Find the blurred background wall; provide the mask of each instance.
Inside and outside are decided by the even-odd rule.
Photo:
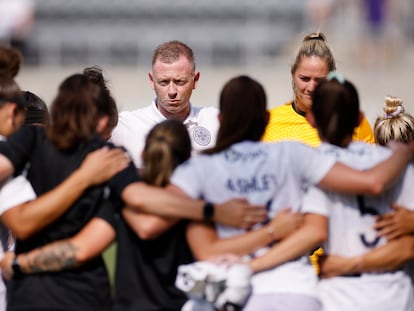
[[[237,74],[249,74],[263,83],[266,88],[270,107],[281,104],[291,99],[290,66],[296,50],[305,34],[317,31],[325,32],[336,57],[338,69],[357,85],[363,108],[371,122],[380,112],[386,94],[403,97],[407,111],[414,113],[414,95],[411,89],[414,83],[410,73],[414,67],[414,4],[412,0],[207,0],[200,1],[182,0],[171,1],[156,0],[1,0],[0,8],[0,41],[10,42],[24,52],[25,62],[18,79],[22,88],[32,90],[50,102],[55,94],[58,84],[69,74],[81,71],[85,66],[96,65],[102,66],[121,110],[133,108],[149,104],[153,95],[148,82],[147,73],[150,68],[152,52],[157,45],[165,41],[175,39],[182,40],[194,49],[201,78],[198,89],[194,91],[193,102],[197,105],[216,105],[221,87],[226,80]]]

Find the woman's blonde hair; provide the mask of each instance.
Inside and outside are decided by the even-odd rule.
[[[316,56],[322,59],[327,63],[328,71],[332,71],[336,69],[336,65],[334,57],[331,49],[328,44],[326,37],[322,32],[318,32],[316,33],[311,33],[307,35],[303,38],[302,43],[297,52],[293,63],[291,66],[291,72],[293,75],[296,71],[303,58],[308,57]]]
[[[398,142],[408,143],[414,139],[414,117],[406,112],[403,106],[403,102],[401,98],[392,96],[385,96],[385,104],[383,108],[383,115],[378,117],[375,122],[374,129],[375,142],[381,145],[386,145],[391,140],[400,141]]]

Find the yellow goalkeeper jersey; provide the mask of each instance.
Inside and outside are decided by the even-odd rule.
[[[293,102],[289,102],[283,105],[275,107],[270,110],[270,119],[265,131],[265,133],[262,140],[268,142],[274,142],[284,140],[293,140],[300,141],[313,147],[319,146],[321,142],[316,129],[309,124],[305,117],[295,112],[292,106]],[[364,117],[359,127],[356,128],[353,136],[353,140],[362,141],[369,143],[375,143],[373,132],[368,120]]]

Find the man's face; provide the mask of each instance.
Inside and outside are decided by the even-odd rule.
[[[149,77],[152,89],[155,91],[158,110],[167,118],[174,118],[183,121],[188,115],[190,111],[190,99],[192,92],[197,86],[199,78],[199,72],[192,73],[192,64],[184,57],[180,57],[178,60],[172,63],[164,63],[159,60],[153,65],[152,72],[149,73]]]

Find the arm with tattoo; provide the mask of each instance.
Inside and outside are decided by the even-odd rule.
[[[48,245],[48,246],[36,249],[28,253],[22,254],[15,256],[15,254],[10,252],[6,254],[1,263],[1,269],[6,279],[13,277],[13,270],[12,266],[13,262],[18,264],[22,273],[28,274],[57,271],[73,268],[79,265],[76,259],[76,254],[77,250],[75,245],[69,240],[63,240]]]
[[[75,268],[82,264],[99,255],[111,244],[115,237],[115,230],[111,225],[101,218],[93,218],[78,234],[71,238],[57,241],[31,251],[27,253],[18,254],[16,257],[11,253],[6,254],[1,261],[0,266],[5,277],[10,279],[13,275],[12,265],[15,258],[23,274],[29,274],[47,272],[55,272]]]

